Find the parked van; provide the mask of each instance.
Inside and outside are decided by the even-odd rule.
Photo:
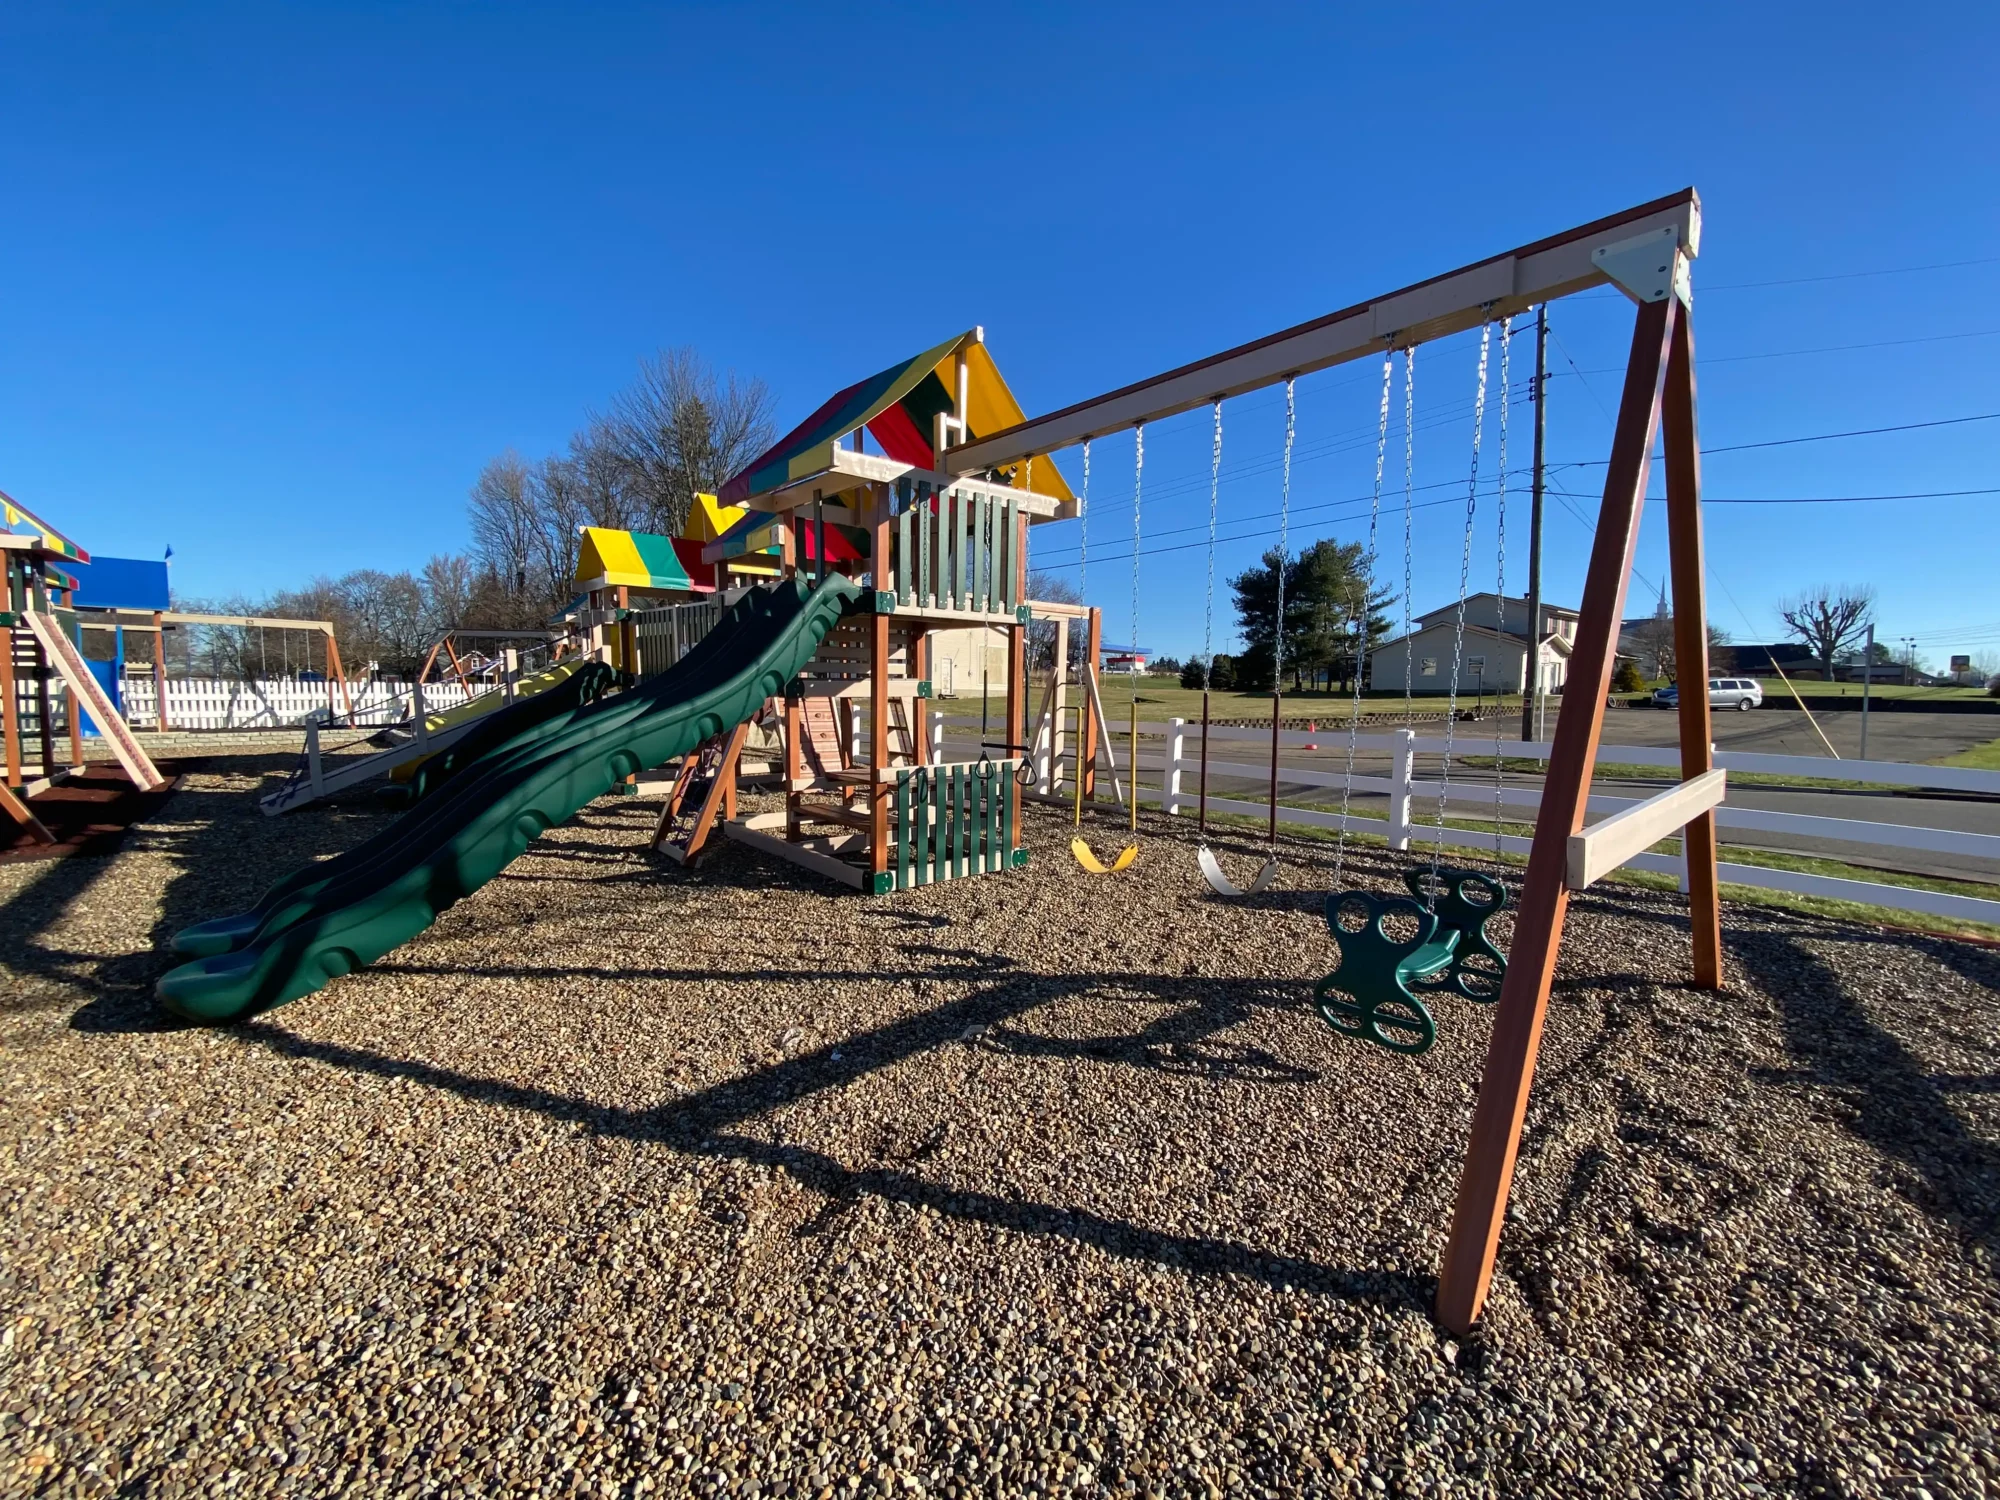
[[[1753,679],[1741,678],[1711,679],[1708,685],[1711,707],[1715,709],[1735,708],[1741,712],[1761,706],[1764,697],[1761,685]],[[1678,704],[1678,688],[1672,684],[1655,690],[1652,696],[1653,706],[1661,708],[1675,708]]]

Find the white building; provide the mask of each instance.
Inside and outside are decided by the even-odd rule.
[[[1008,661],[1006,633],[981,626],[931,631],[927,637],[930,656],[929,670],[934,694],[940,698],[981,695],[983,689],[998,697],[1006,692]]]
[[[1563,685],[1579,616],[1575,610],[1543,603],[1541,629],[1532,649],[1526,628],[1529,613],[1526,599],[1486,593],[1468,596],[1465,608],[1465,629],[1457,687],[1458,694],[1523,692],[1531,670],[1539,670],[1543,693],[1559,692]],[[1450,690],[1458,607],[1454,604],[1418,617],[1410,635],[1382,643],[1369,658],[1370,687],[1377,691],[1447,694]]]

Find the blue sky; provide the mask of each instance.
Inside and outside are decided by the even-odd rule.
[[[464,492],[487,457],[552,450],[658,346],[684,343],[775,388],[786,425],[848,382],[977,322],[1028,410],[1047,409],[1692,183],[1703,193],[1707,233],[1696,275],[1704,440],[1711,447],[2000,412],[1995,57],[2000,31],[1992,6],[1878,6],[1508,7],[994,7],[918,17],[910,7],[69,5],[0,14],[7,228],[0,244],[0,485],[100,552],[174,558],[185,595],[257,594],[356,567],[404,568],[465,544]],[[1707,517],[1715,620],[1742,640],[1772,634],[1778,596],[1820,580],[1874,585],[1885,639],[1914,633],[1931,656],[2000,647],[1992,495],[1826,506],[1714,506]],[[1705,479],[1718,500],[2000,489],[2000,421],[1714,455]],[[1205,539],[1211,430],[1200,412],[1149,430],[1141,636],[1173,653],[1201,649],[1206,565]],[[1354,365],[1301,381],[1293,538],[1361,535],[1372,472],[1377,370]],[[1605,457],[1630,305],[1603,292],[1556,305],[1549,453],[1562,464]],[[1225,580],[1272,541],[1283,406],[1267,391],[1226,409],[1215,646],[1229,644]],[[1449,498],[1467,472],[1475,339],[1419,353],[1419,498]],[[1129,631],[1132,450],[1128,437],[1093,449],[1090,591],[1119,638]],[[1456,595],[1463,497],[1417,513],[1412,574],[1419,611]],[[1579,593],[1588,531],[1558,500],[1546,540],[1550,597]],[[1496,578],[1495,491],[1482,489],[1472,585]],[[1508,498],[1508,584],[1525,579],[1525,478]],[[1040,528],[1037,558],[1075,572],[1075,526]],[[1556,472],[1588,516],[1602,468]],[[1655,507],[1638,566],[1656,584],[1665,556]],[[1526,464],[1529,408],[1514,406],[1511,463]],[[1400,514],[1383,570],[1401,580]],[[1496,468],[1497,379],[1485,471]]]

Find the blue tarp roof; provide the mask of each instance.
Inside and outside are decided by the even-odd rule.
[[[79,580],[74,602],[81,607],[166,611],[171,608],[167,562],[109,557],[98,555],[88,564],[66,560],[62,566]]]

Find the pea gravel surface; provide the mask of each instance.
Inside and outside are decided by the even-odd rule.
[[[7,1127],[0,1179],[0,1495],[808,1495],[1225,1494],[1983,1495],[1994,1489],[2000,1092],[1993,951],[1756,908],[1727,907],[1728,994],[1686,989],[1687,923],[1674,898],[1613,886],[1574,902],[1490,1312],[1474,1338],[1454,1341],[1428,1315],[1491,1013],[1440,1000],[1438,1047],[1414,1060],[1337,1037],[1313,1012],[1310,987],[1337,959],[1321,910],[1332,846],[1288,844],[1278,887],[1236,903],[1206,893],[1188,827],[1150,826],[1132,872],[1095,879],[1067,858],[1067,820],[1031,811],[1027,870],[866,901],[725,842],[690,872],[647,852],[651,806],[600,801],[388,960],[246,1025],[206,1031],[164,1021],[149,995],[172,929],[240,906],[295,863],[353,845],[386,817],[362,801],[264,820],[253,797],[275,762],[212,760],[115,856],[0,867],[0,1053]],[[1347,876],[1395,890],[1407,857],[1350,850]],[[1224,863],[1245,880],[1262,851],[1224,839]]]

